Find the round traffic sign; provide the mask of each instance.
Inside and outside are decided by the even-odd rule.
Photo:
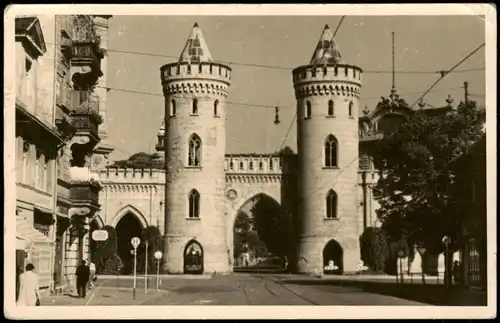
[[[105,241],[108,239],[109,235],[107,230],[96,230],[92,232],[92,239],[95,241]]]
[[[159,259],[158,260],[162,258],[162,254],[163,255],[161,251],[156,251],[154,254],[155,259]]]
[[[140,242],[140,238],[136,237],[134,237],[131,239],[131,243],[134,248],[137,248],[139,246]]]

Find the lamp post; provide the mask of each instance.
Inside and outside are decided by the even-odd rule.
[[[404,283],[404,279],[403,270],[402,261],[405,255],[404,251],[403,250],[399,250],[397,253],[397,257],[399,258],[399,264],[400,278],[400,282],[403,283]]]
[[[442,239],[442,241],[445,246],[445,252],[444,256],[445,264],[445,273],[444,280],[446,288],[450,287],[449,286],[450,281],[449,278],[450,275],[449,274],[450,269],[449,266],[449,246],[451,242],[451,238],[448,236],[444,236]]]

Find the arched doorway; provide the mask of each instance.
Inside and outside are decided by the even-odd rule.
[[[122,274],[133,274],[134,259],[134,255],[132,253],[133,248],[131,244],[131,240],[133,237],[137,237],[141,238],[142,232],[144,228],[138,218],[131,212],[127,212],[118,222],[115,229],[117,236],[118,254],[123,264]],[[137,252],[140,253],[139,246]]]
[[[183,256],[184,260],[184,274],[203,274],[204,265],[203,260],[204,255],[203,253],[203,249],[200,243],[195,240],[190,240],[186,245]]]
[[[283,271],[287,266],[287,258],[292,251],[290,248],[292,244],[291,218],[290,214],[284,211],[281,206],[276,200],[265,194],[257,194],[242,205],[238,211],[233,226],[233,265],[234,271]]]
[[[332,239],[325,246],[323,250],[323,273],[326,275],[339,275],[343,274],[343,250],[340,244],[336,240]]]

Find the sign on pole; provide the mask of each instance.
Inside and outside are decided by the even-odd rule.
[[[131,243],[135,250],[139,245],[140,243],[140,238],[136,237],[134,237],[131,239]]]
[[[106,241],[109,237],[108,231],[106,230],[96,230],[92,232],[92,239],[95,241]]]
[[[137,254],[136,250],[140,243],[140,239],[138,237],[134,237],[131,239],[131,243],[134,249],[134,268],[133,275],[134,273],[133,285],[133,299],[135,299],[136,290],[136,286],[137,272],[136,273],[137,265]]]
[[[161,259],[163,255],[161,251],[156,251],[154,254],[154,256],[157,260],[157,274],[156,287],[157,291],[159,288],[159,275],[160,263],[160,259]]]

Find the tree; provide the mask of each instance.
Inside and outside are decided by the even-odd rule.
[[[92,253],[92,260],[96,266],[97,273],[110,274],[119,274],[123,266],[122,262],[118,254],[118,248],[116,231],[112,226],[106,225],[102,229],[108,231],[108,239],[105,241],[96,241],[95,248]]]
[[[437,253],[443,252],[442,236],[448,235],[453,243],[450,247],[450,251],[457,250],[460,240],[461,213],[457,207],[457,202],[462,198],[455,184],[457,174],[453,162],[465,152],[466,148],[482,137],[485,118],[484,110],[478,110],[474,101],[466,104],[462,103],[455,109],[444,115],[431,117],[420,111],[415,112],[408,120],[393,130],[385,132],[383,137],[373,148],[372,155],[382,174],[374,190],[374,196],[380,205],[377,215],[384,225],[392,241],[398,241],[402,237],[410,240],[420,246]]]
[[[164,163],[159,154],[157,153],[150,154],[141,152],[131,155],[128,159],[115,161],[112,165],[106,166],[109,168],[122,168],[143,169],[164,169]]]
[[[384,272],[387,259],[389,253],[386,234],[384,230],[380,228],[368,227],[363,233],[360,238],[361,259],[365,265],[375,272],[380,273]]]
[[[281,208],[276,202],[269,198],[261,198],[252,208],[252,214],[254,218],[256,230],[260,239],[265,245],[270,252],[278,256],[290,256],[292,251],[292,221],[291,214],[287,212],[283,212]]]
[[[155,226],[149,226],[144,228],[141,234],[141,245],[137,248],[138,255],[137,271],[141,272],[145,272],[146,256],[145,243],[148,242],[148,252],[147,256],[148,262],[148,273],[155,273],[157,270],[157,261],[154,257],[155,252],[160,251],[163,253],[164,249],[164,241],[161,233],[159,229]],[[163,263],[163,257],[160,261],[160,271]]]
[[[233,254],[236,259],[240,254],[249,250],[253,251],[255,256],[258,257],[263,256],[260,252],[263,246],[263,244],[260,240],[257,232],[253,230],[253,219],[246,212],[240,211],[237,215],[234,226],[234,247]]]

